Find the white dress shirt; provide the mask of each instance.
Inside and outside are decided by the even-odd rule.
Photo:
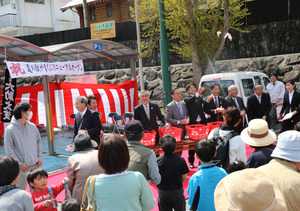
[[[273,84],[274,83],[269,83],[267,86],[267,90],[266,90],[270,95],[271,104],[272,103],[276,103],[276,101],[278,98],[283,99],[285,92],[285,87],[283,83],[279,81],[277,81]]]
[[[289,104],[291,105],[292,99],[293,97],[294,91],[290,93],[289,94]],[[293,112],[291,110],[291,106],[290,107],[289,112]]]

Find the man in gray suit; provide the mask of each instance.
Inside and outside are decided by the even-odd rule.
[[[183,140],[185,136],[186,132],[185,125],[187,125],[189,122],[189,117],[186,105],[182,100],[181,102],[182,97],[182,93],[181,93],[180,89],[176,88],[171,91],[171,96],[173,99],[173,101],[166,106],[165,117],[166,117],[166,121],[173,126],[183,129],[182,132],[181,139]]]

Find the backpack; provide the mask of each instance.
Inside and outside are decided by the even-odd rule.
[[[229,164],[229,140],[234,137],[238,135],[238,133],[234,131],[232,131],[223,137],[219,135],[219,132],[220,128],[217,128],[213,129],[213,135],[212,139],[214,142],[216,146],[216,151],[217,153],[213,160],[213,161],[217,166],[221,167],[226,170]]]

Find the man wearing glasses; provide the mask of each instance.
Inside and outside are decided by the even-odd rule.
[[[150,100],[150,95],[148,91],[144,90],[139,93],[139,97],[141,102],[141,104],[135,107],[134,112],[134,119],[141,121],[142,124],[145,130],[152,131],[150,130],[155,130],[157,134],[156,135],[156,140],[155,144],[158,145],[159,143],[159,137],[158,130],[157,117],[165,126],[165,119],[160,110],[157,104],[149,102]]]

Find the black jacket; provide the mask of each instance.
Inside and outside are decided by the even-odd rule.
[[[157,104],[149,102],[149,106],[150,120],[148,118],[145,111],[143,104],[141,104],[135,107],[134,110],[134,119],[141,121],[142,124],[145,130],[149,130],[149,131],[158,129],[158,126],[156,121],[157,117],[161,120],[164,125],[165,123],[165,119],[160,110]]]
[[[247,106],[247,112],[249,120],[250,121],[253,119],[257,118],[261,118],[264,116],[268,117],[267,118],[268,123],[269,121],[271,108],[272,106],[270,101],[270,97],[268,93],[262,93],[261,100],[261,105],[259,102],[255,94],[253,94],[248,97]]]
[[[88,134],[91,138],[91,139],[95,141],[99,144],[100,140],[100,132],[102,128],[101,123],[99,117],[99,113],[96,111],[92,111],[89,109],[87,109],[82,119],[81,118],[81,114],[80,112],[76,113],[75,117],[74,130],[74,139],[80,129],[81,130],[87,130]]]
[[[204,102],[201,96],[195,97],[197,96],[193,96],[189,95],[183,99],[186,104],[187,109],[189,114],[190,120],[190,125],[193,124],[197,124],[196,120],[197,120],[198,115],[200,116],[202,125],[203,124],[206,124],[207,122],[203,109],[204,105]]]
[[[217,114],[215,113],[216,107],[214,100],[214,99],[215,98],[211,99],[208,103],[207,100],[209,96],[205,98],[204,107],[204,109],[205,113],[210,115],[210,117],[208,117],[207,122],[213,122],[217,121],[216,118],[217,118]],[[224,98],[219,96],[217,96],[218,100],[219,108],[222,107],[223,107],[223,102]],[[223,121],[223,116],[220,112],[220,121]]]

